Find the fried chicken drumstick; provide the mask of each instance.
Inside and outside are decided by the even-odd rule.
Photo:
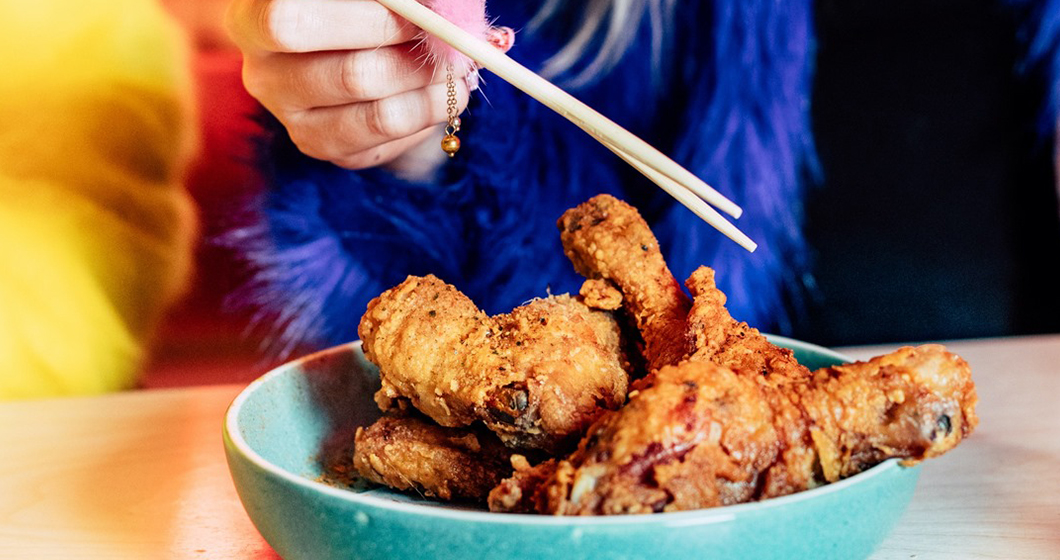
[[[653,386],[634,395],[620,411],[608,413],[592,426],[572,457],[520,470],[490,493],[489,502],[492,511],[529,511],[565,515],[595,515],[687,510],[734,504],[793,493],[852,475],[891,457],[917,461],[942,454],[957,445],[978,424],[974,409],[977,399],[967,363],[938,345],[904,348],[873,360],[818,370],[809,378],[776,384],[705,361],[690,361],[658,370]]]
[[[685,357],[690,349],[686,331],[686,319],[691,303],[666,265],[655,236],[635,208],[609,195],[601,194],[565,212],[557,222],[565,253],[579,273],[592,281],[603,279],[615,284],[623,296],[622,304],[632,317],[645,342],[644,354],[650,370],[676,363]],[[582,289],[595,288],[598,284],[590,282]]]
[[[370,302],[358,328],[366,357],[379,367],[382,386],[375,399],[383,411],[405,400],[442,426],[459,427],[481,421],[510,447],[540,449],[551,452],[569,449],[602,412],[619,408],[625,401],[628,381],[619,327],[609,312],[594,310],[569,295],[535,300],[506,314],[488,317],[466,295],[435,277],[412,277]]]
[[[688,359],[710,361],[743,372],[755,372],[772,379],[796,379],[808,376],[810,371],[797,363],[791,351],[772,345],[758,330],[732,318],[724,306],[727,297],[715,286],[713,269],[701,267],[685,282],[694,297],[691,303],[664,261],[657,242],[648,225],[633,207],[606,194],[597,196],[563,214],[558,223],[565,252],[579,273],[589,278],[582,290],[587,299],[598,300],[599,280],[614,282],[623,295],[622,304],[634,319],[645,343],[644,353],[650,371]],[[650,378],[636,385],[642,387],[651,384]]]

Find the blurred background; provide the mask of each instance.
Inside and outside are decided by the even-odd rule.
[[[867,0],[819,0],[817,77],[812,104],[816,140],[822,164],[822,180],[808,201],[808,234],[815,253],[814,275],[793,336],[824,345],[881,343],[1060,332],[1060,300],[1050,271],[1060,253],[1060,231],[1052,138],[1043,138],[1036,127],[1045,89],[1039,78],[1019,72],[1022,49],[1016,17],[997,3],[953,0],[874,2]],[[278,360],[262,352],[260,332],[251,327],[251,316],[231,311],[224,298],[247,278],[231,253],[207,241],[234,225],[233,202],[254,194],[255,177],[248,162],[256,105],[240,85],[240,56],[222,29],[225,0],[165,0],[163,4],[189,35],[196,101],[199,150],[186,181],[199,212],[203,231],[196,249],[196,272],[189,292],[164,318],[140,385],[150,387],[251,381]]]
[[[1050,271],[1060,256],[1060,231],[1052,138],[1040,119],[1047,89],[1042,77],[1023,71],[1028,36],[1010,6],[1001,2],[947,0],[883,2],[864,0],[817,0],[819,51],[812,109],[816,140],[823,167],[823,183],[810,198],[807,222],[810,245],[818,251],[815,271],[817,294],[795,336],[826,345],[949,339],[1060,331],[1060,297]]]

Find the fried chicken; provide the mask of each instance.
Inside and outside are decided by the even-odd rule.
[[[542,501],[545,497],[543,492],[538,492],[555,474],[559,464],[558,459],[552,458],[533,466],[523,457],[516,455],[511,462],[514,472],[510,477],[503,479],[488,495],[488,508],[493,512],[516,513],[536,513],[540,511],[547,511],[547,505]]]
[[[482,501],[493,487],[513,472],[510,460],[512,451],[505,447],[494,434],[486,430],[466,428],[445,428],[415,417],[384,416],[366,428],[357,428],[353,463],[358,473],[367,480],[403,491],[412,491],[445,500],[462,499]]]
[[[978,399],[968,364],[958,356],[948,352],[940,345],[924,345],[917,347],[905,347],[869,361],[836,366],[815,371],[811,382],[795,385],[794,398],[814,421],[810,431],[818,454],[825,479],[830,482],[846,477],[890,457],[905,458],[907,464],[938,456],[954,447],[972,432],[978,423],[975,409]]]
[[[975,429],[977,396],[967,363],[936,344],[904,349],[868,361],[810,371],[796,361],[793,352],[770,343],[758,330],[730,316],[711,269],[701,266],[686,281],[691,301],[666,266],[654,236],[635,208],[602,194],[564,213],[558,223],[565,252],[585,281],[578,297],[554,296],[533,301],[506,314],[489,317],[457,289],[432,276],[410,278],[372,301],[358,326],[365,356],[379,367],[382,388],[376,394],[377,405],[392,414],[357,433],[354,465],[364,478],[402,490],[411,489],[444,499],[487,497],[490,511],[582,515],[645,513],[715,507],[785,495],[843,479],[892,457],[913,463],[949,451]],[[651,372],[637,381],[626,404],[630,370]],[[396,414],[415,408],[437,423]],[[642,353],[624,351],[629,338],[642,340]],[[633,338],[622,334],[637,327]],[[581,438],[576,450],[563,456]]]
[[[793,493],[852,475],[893,456],[915,462],[947,452],[971,432],[977,423],[974,409],[977,399],[967,363],[937,344],[902,350],[865,362],[823,369],[804,379],[772,384],[760,376],[737,372],[709,361],[689,361],[657,371],[653,386],[631,396],[629,403],[619,411],[607,413],[594,424],[570,458],[537,468],[520,469],[491,493],[489,500],[492,511],[535,511],[563,515],[598,515],[687,510],[734,504]]]
[[[688,336],[693,340],[693,348],[689,359],[696,361],[709,361],[736,371],[760,374],[772,384],[804,379],[810,375],[809,369],[797,362],[792,350],[779,347],[771,343],[756,329],[743,322],[736,321],[725,308],[726,296],[716,287],[714,270],[702,265],[685,282],[693,297],[693,303],[687,319]]]
[[[375,398],[381,409],[389,409],[401,398],[442,426],[459,427],[482,421],[510,447],[540,449],[552,452],[569,449],[602,412],[619,408],[626,399],[628,376],[619,327],[610,313],[591,309],[577,299],[564,295],[535,300],[506,314],[489,317],[456,288],[432,276],[410,278],[372,301],[358,326],[366,357],[379,367],[382,386]]]
[[[636,209],[609,195],[601,194],[564,213],[557,223],[565,253],[579,273],[591,280],[603,279],[612,282],[622,293],[623,305],[634,321],[645,342],[644,354],[650,370],[676,363],[687,355],[690,348],[686,333],[686,319],[691,303],[666,265],[655,237]]]

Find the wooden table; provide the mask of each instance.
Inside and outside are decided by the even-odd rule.
[[[278,559],[247,519],[229,478],[220,438],[221,416],[241,386],[223,386],[145,391],[104,396],[0,404],[0,559],[25,559]],[[877,559],[1060,559],[1060,336],[1034,337],[955,342],[948,345],[971,362],[981,401],[979,430],[956,451],[926,464],[914,500],[896,531],[872,558]],[[847,353],[859,359],[887,351],[893,347],[847,349]]]

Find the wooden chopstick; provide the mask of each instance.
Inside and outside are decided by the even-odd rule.
[[[545,79],[520,64],[488,43],[473,36],[415,0],[375,0],[381,4],[427,32],[437,37],[493,73],[563,116],[587,132],[641,172],[702,219],[748,250],[752,252],[757,245],[705,203],[708,203],[737,218],[742,214],[742,209],[683,167],[652,146]]]
[[[757,247],[756,243],[707,203],[690,192],[671,178],[662,174],[603,139],[596,138],[606,147],[657,185],[683,205],[703,220],[714,227],[720,232],[750,252],[754,252]]]

